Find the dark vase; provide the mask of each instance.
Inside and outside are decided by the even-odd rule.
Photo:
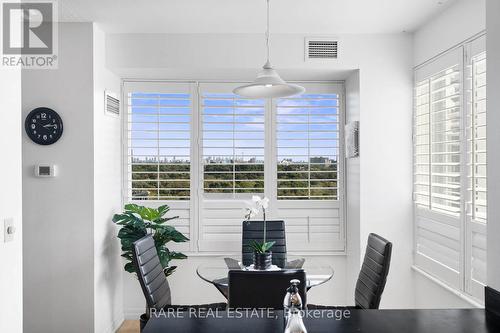
[[[265,253],[260,253],[254,252],[254,269],[259,270],[266,270],[270,268],[272,264],[272,253],[273,252],[269,251]]]

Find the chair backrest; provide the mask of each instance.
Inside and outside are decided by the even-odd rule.
[[[284,220],[272,220],[266,222],[266,241],[275,241],[275,245],[271,248],[272,254],[272,263],[282,268],[285,267],[287,254],[286,246],[285,225]],[[253,255],[254,251],[248,245],[253,241],[262,242],[264,229],[264,221],[244,221],[242,229],[242,261],[243,265],[248,266],[253,263]]]
[[[228,302],[230,308],[271,308],[279,310],[283,308],[283,301],[291,280],[296,279],[300,280],[299,289],[299,293],[302,299],[303,306],[307,305],[306,294],[306,275],[304,270],[256,271],[230,270],[228,276],[229,281]]]
[[[153,308],[159,310],[167,305],[171,304],[171,295],[170,288],[162,268],[155,245],[154,240],[151,234],[149,234],[133,243],[132,252],[133,250],[133,261],[137,276],[147,302],[148,308]]]
[[[392,249],[392,243],[378,235],[371,233],[369,236],[363,263],[360,271],[355,290],[355,301],[356,307],[366,309],[378,309],[383,291],[385,286],[390,264]]]

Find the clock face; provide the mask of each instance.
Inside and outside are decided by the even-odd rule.
[[[26,132],[32,141],[41,145],[49,145],[57,142],[62,135],[63,131],[63,123],[61,117],[52,109],[44,107],[39,107],[30,112],[25,121],[25,128]]]

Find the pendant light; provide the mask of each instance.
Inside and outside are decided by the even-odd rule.
[[[267,60],[262,70],[254,81],[250,84],[238,87],[232,91],[239,96],[249,98],[277,98],[297,95],[305,92],[305,88],[301,86],[287,83],[283,80],[272,66],[270,62],[270,0],[267,0],[267,25],[266,36]]]

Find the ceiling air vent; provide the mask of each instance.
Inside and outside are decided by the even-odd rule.
[[[118,94],[114,93],[110,91],[105,91],[105,114],[113,116],[119,116],[120,112],[120,102],[118,98]]]
[[[330,39],[319,39],[313,38],[315,39],[306,39],[306,59],[338,59],[338,41]]]

